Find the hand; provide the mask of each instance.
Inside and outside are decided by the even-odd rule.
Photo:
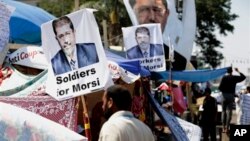
[[[235,71],[238,72],[239,72],[238,68],[235,68]]]

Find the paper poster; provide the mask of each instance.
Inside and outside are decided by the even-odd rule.
[[[144,24],[142,25],[134,26],[123,28],[122,28],[124,43],[126,55],[127,59],[134,60],[138,60],[140,61],[140,65],[145,67],[146,68],[151,71],[165,71],[166,67],[164,53],[163,43],[161,33],[160,24]]]
[[[9,5],[6,4],[1,1],[0,2],[0,20],[1,18],[0,23],[0,67],[1,67],[3,63],[6,56],[8,50],[8,46],[7,45],[9,41],[9,36],[10,32],[9,23],[11,15],[14,10],[14,8],[9,6]]]
[[[43,70],[48,68],[48,63],[46,59],[42,48],[38,46],[25,46],[27,47],[22,47],[18,49],[12,53],[8,55],[6,62],[10,63],[11,64],[17,64],[23,66],[39,69]]]
[[[106,83],[111,79],[109,75],[110,74],[106,57],[101,40],[98,27],[94,16],[91,10],[87,9],[83,9],[56,19],[46,23],[42,25],[42,46],[47,59],[49,64],[48,71],[48,78],[46,88],[46,92],[55,98],[61,100],[82,95],[101,90],[105,87]]]
[[[154,0],[123,0],[130,18],[133,24],[133,25],[137,25],[151,23],[160,23],[161,25],[164,45],[166,45],[165,53],[168,54],[167,52],[169,51],[168,47],[173,47],[175,51],[174,52],[174,61],[173,70],[184,70],[186,67],[186,63],[190,60],[194,42],[196,29],[196,17],[195,4],[194,0],[184,0],[180,5],[182,9],[182,13],[178,14],[176,10],[175,0],[162,0],[158,1]],[[180,15],[182,16],[180,20]]]

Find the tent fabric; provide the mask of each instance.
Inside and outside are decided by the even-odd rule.
[[[31,76],[25,75],[20,72],[10,65],[8,65],[7,68],[10,68],[12,72],[12,74],[7,78],[3,80],[1,85],[0,86],[0,96],[11,96],[16,97],[32,95],[41,95],[39,94],[45,92],[45,82],[47,78],[47,70],[45,70],[39,74],[35,76]],[[14,84],[16,85],[13,85]]]
[[[226,73],[228,68],[229,67],[225,67],[225,68],[210,70],[193,70],[177,71],[173,71],[171,72],[172,80],[179,80],[191,82],[204,82],[216,79],[216,78],[220,77]],[[170,73],[169,71],[165,71],[163,72],[151,72],[151,75],[152,79],[157,80],[168,80],[170,75]]]
[[[148,97],[148,99],[154,110],[164,124],[168,125],[175,140],[182,141],[193,141],[193,140],[197,141],[201,139],[201,136],[202,132],[199,126],[195,125],[191,123],[181,119],[175,116],[171,113],[165,110],[153,96],[150,92],[146,90],[146,93]],[[144,90],[146,89],[144,86]]]
[[[148,99],[153,108],[156,113],[160,118],[163,122],[165,124],[169,127],[172,133],[175,140],[182,141],[189,141],[187,135],[183,129],[175,116],[165,110],[153,96],[149,91],[148,92],[144,86],[144,89],[148,97]]]
[[[149,76],[151,75],[149,71],[145,68],[140,66],[140,62],[137,60],[131,60],[127,59],[122,56],[116,54],[121,54],[121,52],[116,51],[112,50],[108,49],[110,50],[105,50],[106,55],[109,61],[110,60],[118,63],[120,67],[124,68],[124,69],[129,71],[130,72],[134,74],[139,74],[144,77]]]
[[[3,141],[29,141],[33,140],[40,141],[54,141],[58,140],[77,141],[87,141],[87,138],[67,128],[62,125],[31,112],[16,106],[1,102],[0,103],[0,115],[4,115],[0,117],[0,140]]]
[[[40,8],[30,5],[20,2],[12,0],[1,0],[5,3],[10,6],[15,7],[15,11],[12,13],[9,24],[10,30],[10,34],[9,41],[10,43],[27,44],[41,44],[41,30],[40,26],[44,23],[49,21],[55,19],[55,17],[44,10]]]
[[[34,113],[56,122],[74,131],[77,131],[77,116],[78,112],[76,108],[76,99],[74,98],[68,100],[60,101],[60,102],[49,96],[42,96],[24,97],[20,97],[16,98],[12,97],[1,96],[0,98],[0,102],[2,102],[17,106],[18,107],[22,108]]]

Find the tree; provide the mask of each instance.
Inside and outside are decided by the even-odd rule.
[[[197,55],[199,60],[202,62],[198,63],[199,64],[209,64],[212,68],[216,68],[217,66],[221,64],[221,60],[224,58],[222,54],[215,49],[218,48],[223,48],[220,41],[216,38],[215,31],[216,29],[219,30],[219,33],[226,36],[228,32],[233,32],[234,28],[235,27],[229,23],[234,20],[238,17],[236,14],[232,14],[230,10],[231,10],[231,0],[196,0],[197,25],[196,44],[201,47],[201,55]],[[197,66],[200,67],[202,66]]]
[[[95,12],[96,19],[99,26],[99,29],[102,29],[102,25],[101,24],[103,21],[104,19],[107,23],[108,27],[108,32],[109,44],[114,45],[121,45],[122,35],[121,27],[124,27],[132,25],[128,15],[128,14],[124,5],[123,2],[122,2],[118,0],[92,0],[94,1],[89,1],[84,3],[79,7],[82,8],[93,8],[98,10],[99,11]],[[99,31],[102,32],[102,30]]]
[[[42,1],[38,2],[37,6],[42,8],[49,12],[50,13],[57,17],[62,17],[60,16],[65,15],[71,12],[74,7],[74,1],[70,0],[40,0]]]

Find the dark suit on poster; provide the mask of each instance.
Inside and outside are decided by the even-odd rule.
[[[76,44],[76,48],[77,54],[78,68],[84,67],[95,63],[99,62],[99,59],[97,54],[96,47],[94,43],[83,43],[79,44]],[[56,75],[62,74],[68,72],[72,70],[70,65],[65,54],[62,49],[52,58],[52,60],[51,61],[54,73]]]
[[[127,49],[126,55],[127,53],[127,58],[130,59],[144,58],[144,57],[143,53],[138,45],[137,45],[133,47],[128,50]],[[163,48],[161,44],[150,44],[149,55],[149,57],[159,56],[160,55],[164,55],[163,50]]]

